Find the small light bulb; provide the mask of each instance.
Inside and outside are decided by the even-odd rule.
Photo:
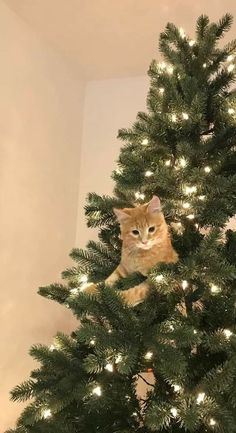
[[[192,220],[196,217],[195,216],[194,214],[191,214],[187,215],[187,218],[191,220]]]
[[[211,426],[215,426],[216,424],[216,422],[212,417],[209,422],[210,427]]]
[[[177,117],[176,114],[172,114],[171,117],[172,122],[176,122],[177,121]]]
[[[173,65],[172,67],[171,65],[167,67],[167,73],[171,75],[171,73],[172,75],[174,70]]]
[[[170,410],[170,411],[174,418],[175,417],[176,417],[178,413],[177,409],[174,407],[173,406]]]
[[[170,160],[166,160],[165,163],[166,166],[170,166],[171,165],[171,161]]]
[[[197,404],[198,404],[202,403],[205,398],[205,394],[206,393],[202,392],[198,394],[197,399]]]
[[[92,391],[92,393],[98,396],[101,396],[102,392],[101,387],[100,386],[96,386]]]
[[[54,344],[50,345],[49,350],[52,351],[53,351],[57,348],[53,345]]]
[[[122,168],[118,168],[114,171],[118,174],[122,174],[123,170]]]
[[[162,94],[163,94],[165,89],[162,87],[160,88],[159,89],[159,93]]]
[[[193,44],[194,46],[196,42],[194,40],[190,40],[189,43],[189,44],[192,48]]]
[[[181,38],[183,38],[184,39],[186,35],[185,36],[185,32],[183,28],[181,27],[180,26],[179,31]]]
[[[236,111],[232,108],[229,108],[228,111],[229,114],[234,114],[235,112]]]
[[[205,62],[203,65],[203,68],[206,68],[207,66],[207,64]]]
[[[212,283],[210,286],[210,288],[211,292],[216,294],[221,292],[221,288],[218,286]]]
[[[153,172],[149,170],[148,169],[145,173],[145,176],[148,177],[152,176],[153,174]]]
[[[182,206],[183,206],[184,209],[189,209],[190,207],[190,203],[186,202],[184,202]]]
[[[79,281],[82,283],[87,283],[88,282],[88,278],[87,275],[81,275]]]
[[[78,288],[72,288],[71,290],[70,288],[70,293],[72,294],[76,294],[74,295],[78,294],[79,290],[78,292]]]
[[[162,70],[164,70],[166,67],[166,63],[164,62],[160,62],[159,64],[159,68]]]
[[[183,112],[182,115],[183,119],[187,120],[188,118],[189,120],[189,115],[188,114]]]
[[[182,283],[182,287],[184,291],[188,286],[189,285],[187,280],[183,280]]]
[[[112,330],[110,329],[109,328],[108,333],[112,333]]]
[[[91,340],[90,341],[90,345],[95,345],[95,340],[93,339]]]
[[[226,62],[231,62],[234,58],[234,54],[233,56],[232,54],[228,56],[226,60],[228,61]]]
[[[45,409],[44,411],[43,409],[43,414],[42,414],[44,419],[50,418],[52,415],[51,410],[49,409]]]
[[[110,372],[113,372],[113,365],[109,363],[107,365],[106,363],[105,369]]]
[[[199,227],[199,224],[196,223],[195,226],[198,230]]]
[[[226,329],[223,331],[227,339],[229,339],[232,335],[233,333],[228,329]]]
[[[197,334],[197,332],[194,328],[193,333],[196,334]]]
[[[180,227],[182,226],[182,223],[181,222],[177,222],[177,226]]]
[[[120,363],[122,361],[122,357],[120,354],[116,356],[118,357],[115,358],[115,363]]]
[[[209,166],[205,166],[207,167],[204,167],[204,171],[207,173],[208,173],[212,170],[211,169]]]
[[[200,195],[199,198],[199,200],[203,201],[204,199],[205,201],[205,195]]]
[[[182,168],[186,167],[187,163],[186,159],[184,158],[180,158],[179,163],[179,164]]]
[[[185,194],[191,194],[196,192],[197,191],[197,187],[195,186],[185,186],[184,189]]]
[[[227,69],[229,71],[227,72],[232,72],[234,70],[235,66],[234,64],[230,64]]]
[[[143,139],[142,141],[142,145],[147,145],[148,143],[148,139]]]
[[[157,282],[161,282],[164,278],[164,275],[162,274],[160,274],[156,276],[155,279]]]
[[[146,360],[150,360],[153,356],[153,353],[150,351],[148,351],[144,356],[144,357]]]
[[[175,384],[173,385],[174,389],[175,392],[179,392],[181,390],[181,386],[177,384]]]
[[[174,330],[174,326],[172,325],[169,326],[170,330],[174,331],[172,330]]]

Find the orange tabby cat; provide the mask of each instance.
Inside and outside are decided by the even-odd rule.
[[[139,272],[145,276],[148,272],[159,263],[173,263],[178,260],[178,256],[172,246],[168,230],[168,227],[161,209],[160,199],[154,195],[150,202],[134,208],[113,209],[116,216],[120,224],[121,231],[122,247],[121,262],[111,275],[105,281],[110,287],[118,280],[123,277],[127,277],[133,273]],[[132,288],[119,293],[129,305],[134,305],[144,300],[149,288],[148,282],[144,282]],[[90,284],[85,288],[85,292],[90,293],[96,291],[96,285]]]

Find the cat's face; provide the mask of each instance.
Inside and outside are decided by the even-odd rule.
[[[158,197],[154,196],[150,202],[135,208],[114,209],[114,211],[120,224],[122,239],[125,244],[135,248],[147,250],[159,243],[160,237],[164,230],[167,231],[167,226],[163,215],[161,209],[160,201]]]

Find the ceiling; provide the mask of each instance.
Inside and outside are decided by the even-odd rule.
[[[236,0],[117,0],[3,0],[7,5],[65,56],[70,63],[82,77],[89,80],[142,75],[146,74],[151,59],[158,56],[157,47],[158,36],[169,20],[182,27],[193,36],[193,31],[196,19],[202,13],[208,14],[212,20],[218,19],[226,12],[231,12],[236,17]],[[236,37],[236,29],[235,24],[228,38],[232,39]]]

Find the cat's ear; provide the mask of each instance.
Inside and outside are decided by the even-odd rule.
[[[149,203],[148,202],[147,208],[147,212],[150,213],[154,213],[161,212],[161,205],[159,197],[155,196],[154,195]]]
[[[127,213],[126,213],[124,209],[119,209],[113,208],[113,211],[115,214],[119,223],[122,223],[126,221],[130,218],[130,215]]]

